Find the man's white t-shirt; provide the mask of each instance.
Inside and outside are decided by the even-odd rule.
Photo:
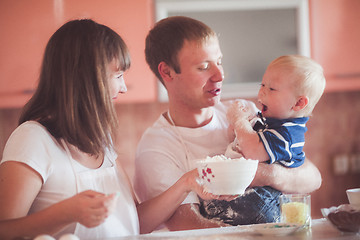
[[[211,120],[207,125],[197,128],[175,127],[167,121],[165,117],[161,115],[152,127],[148,128],[143,135],[138,145],[136,156],[136,166],[135,191],[140,200],[143,201],[156,196],[168,189],[172,185],[184,174],[192,169],[196,168],[196,162],[209,156],[224,154],[230,141],[227,132],[228,126],[228,122],[226,118],[226,112],[230,102],[222,103],[222,102],[213,107],[213,116]],[[183,203],[198,203],[198,196],[194,193],[190,193]],[[243,101],[246,106],[251,102]]]
[[[230,102],[220,103],[213,107],[213,117],[210,123],[200,128],[194,128],[174,127],[161,115],[152,127],[147,129],[139,143],[136,155],[136,171],[134,187],[140,201],[143,201],[156,196],[165,191],[177,181],[182,175],[196,167],[196,162],[209,156],[225,154],[227,148],[233,140],[228,137],[228,122],[226,116],[227,107],[233,102],[229,101]],[[254,187],[247,190],[247,193],[231,201],[212,200],[206,201],[199,199],[195,193],[191,192],[181,204],[195,203],[199,203],[199,212],[204,217],[210,219],[220,220],[227,224],[238,225],[273,222],[278,220],[280,212],[278,198],[281,192],[267,186],[262,187]],[[259,111],[254,103],[242,100],[243,105],[255,114]]]

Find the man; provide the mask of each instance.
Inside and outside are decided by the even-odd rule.
[[[149,33],[146,39],[146,59],[151,69],[167,89],[169,100],[169,110],[161,115],[154,125],[145,132],[138,146],[136,157],[136,167],[135,190],[141,201],[154,197],[164,191],[173,184],[186,172],[196,167],[196,161],[205,157],[223,154],[230,140],[227,134],[228,122],[226,118],[226,112],[228,104],[220,102],[221,87],[224,76],[222,64],[222,56],[217,37],[215,32],[203,23],[187,17],[172,17],[159,21]],[[244,195],[230,202],[222,201],[216,201],[205,202],[198,198],[195,193],[190,193],[175,213],[166,223],[169,230],[180,230],[223,226],[229,224],[233,225],[257,223],[274,221],[279,214],[278,197],[281,192],[295,192],[302,193],[314,191],[321,185],[321,178],[319,170],[307,159],[301,167],[294,169],[288,169],[277,164],[259,164],[258,171],[252,184],[253,188]],[[249,102],[243,100],[243,104],[252,107]]]

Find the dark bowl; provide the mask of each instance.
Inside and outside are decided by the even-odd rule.
[[[355,209],[348,204],[344,204],[337,207],[325,208],[321,209],[323,216],[327,218],[336,228],[342,232],[345,232],[360,233],[360,211]]]

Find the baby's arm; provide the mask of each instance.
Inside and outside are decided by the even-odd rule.
[[[227,115],[230,125],[234,127],[234,131],[238,142],[236,147],[239,152],[246,158],[257,160],[263,162],[269,160],[269,156],[265,149],[265,148],[256,131],[254,131],[251,124],[249,120],[252,118],[251,112],[245,107],[240,106],[235,102],[229,109]]]

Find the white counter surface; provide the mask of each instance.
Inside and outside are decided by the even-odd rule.
[[[360,240],[360,234],[342,233],[334,227],[325,219],[317,219],[312,221],[312,227],[308,230],[305,229],[287,236],[261,235],[253,231],[254,225],[250,225],[227,227],[204,229],[183,231],[163,232],[157,232],[142,235],[108,239],[109,240],[132,240],[171,239],[201,240],[205,239],[208,240],[226,240],[230,239],[249,240],[253,239],[258,240],[266,239],[267,240],[279,240],[283,239],[292,240],[329,240],[327,239],[336,240]]]

